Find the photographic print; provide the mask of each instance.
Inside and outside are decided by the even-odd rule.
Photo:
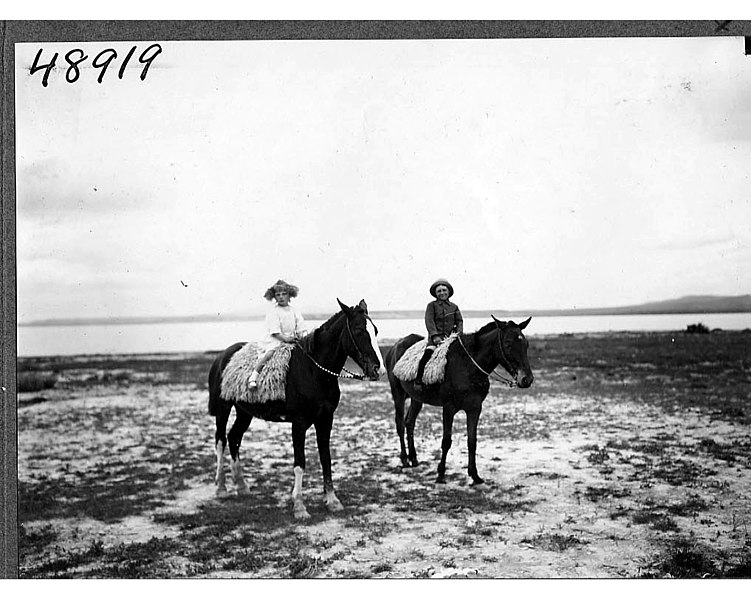
[[[20,578],[496,579],[731,578],[750,577],[751,402],[751,64],[742,35],[708,37],[526,37],[398,35],[378,39],[112,39],[19,42],[14,45],[17,316],[18,565]]]

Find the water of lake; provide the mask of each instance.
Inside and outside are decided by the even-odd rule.
[[[19,357],[62,355],[166,353],[221,350],[235,342],[262,339],[264,332],[264,321],[241,321],[237,322],[181,323],[141,325],[46,326],[18,327],[18,353]],[[740,330],[751,327],[751,313],[718,313],[712,314],[585,316],[551,317],[534,317],[525,332],[532,339],[535,335],[621,331],[683,331],[688,324],[701,322],[711,329]],[[424,325],[421,319],[382,319],[376,321],[380,340],[393,340],[413,332],[424,334]],[[465,331],[473,331],[489,321],[485,319],[466,319]],[[310,321],[310,328],[317,326],[320,322]],[[526,317],[519,315],[517,322]]]

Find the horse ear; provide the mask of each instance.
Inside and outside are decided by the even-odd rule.
[[[358,306],[364,310],[367,315],[368,312],[368,308],[366,303],[364,299],[360,299],[362,300],[358,303]]]
[[[521,323],[520,322],[519,327],[522,331],[530,322],[532,317],[530,315],[530,317]]]
[[[341,309],[345,314],[349,315],[350,313],[350,308],[345,305],[337,298],[337,301]]]
[[[499,329],[506,325],[506,322],[500,321],[492,314],[491,315],[491,316]]]

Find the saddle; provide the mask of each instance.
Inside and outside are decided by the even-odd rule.
[[[439,344],[426,364],[422,379],[426,385],[443,383],[447,361],[447,354],[451,344],[459,337],[454,333]],[[395,365],[393,373],[399,379],[403,381],[415,381],[417,374],[419,362],[422,357],[427,346],[427,340],[423,339],[409,347]]]
[[[267,402],[285,399],[285,391],[286,379],[290,357],[295,344],[282,344],[278,346],[259,374],[257,381],[257,388],[250,388],[249,380],[258,359],[264,351],[257,344],[247,343],[233,355],[223,371],[221,385],[221,396],[228,401],[255,403]]]

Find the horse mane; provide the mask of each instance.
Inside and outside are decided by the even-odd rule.
[[[303,349],[308,353],[312,353],[315,349],[318,336],[320,332],[325,331],[333,326],[334,322],[343,314],[341,310],[340,311],[331,316],[328,320],[304,336],[299,342]]]
[[[491,321],[491,322],[486,324],[479,329],[473,334],[475,341],[481,336],[495,329],[496,325],[495,321]],[[501,324],[505,324],[505,322],[501,322]]]

